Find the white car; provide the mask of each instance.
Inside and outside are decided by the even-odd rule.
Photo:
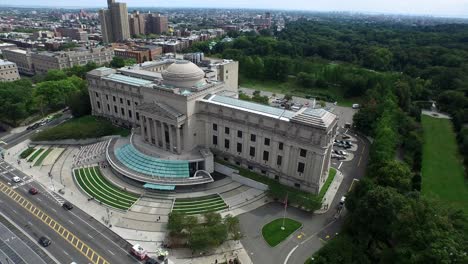
[[[352,107],[354,109],[359,109],[360,107],[360,105],[358,104],[353,104]]]
[[[346,151],[340,150],[339,149],[339,154],[343,155],[344,156],[348,156],[348,153]]]
[[[17,176],[16,176],[12,178],[13,182],[17,183],[21,182],[21,178]]]

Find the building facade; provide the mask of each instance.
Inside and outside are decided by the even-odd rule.
[[[160,34],[168,32],[168,18],[167,16],[163,16],[159,14],[151,14],[147,16],[147,33]]]
[[[5,81],[12,81],[19,80],[20,78],[17,66],[15,63],[5,60],[0,59],[0,81],[4,82]]]
[[[99,11],[99,17],[101,24],[101,29],[104,43],[119,42],[124,41],[130,37],[130,32],[128,16],[128,11],[126,3],[119,3],[114,0],[108,0],[108,9],[104,9]]]
[[[15,63],[17,66],[19,73],[26,75],[34,75],[34,70],[32,62],[31,53],[29,50],[13,49],[9,49],[11,50],[3,50],[3,54],[4,58],[10,61]]]
[[[112,48],[102,47],[97,47],[95,48],[78,50],[63,52],[45,52],[33,53],[31,57],[33,66],[36,73],[45,74],[48,70],[55,69],[60,69],[70,68],[76,65],[81,66],[85,65],[89,62],[93,62],[99,65],[110,62],[114,56],[114,52]]]
[[[135,11],[135,12],[129,15],[129,20],[130,34],[131,36],[144,35],[146,34],[146,26],[145,15],[141,14],[137,11]]]
[[[333,142],[337,127],[337,119],[335,115],[323,109],[304,108],[297,112],[262,105],[237,99],[238,87],[224,81],[208,79],[204,70],[189,61],[169,60],[163,62],[153,62],[115,70],[107,68],[99,68],[88,73],[87,78],[93,114],[107,118],[117,124],[132,127],[134,133],[125,147],[116,147],[116,143],[111,143],[107,153],[107,158],[114,170],[125,176],[141,182],[149,182],[171,187],[195,182],[199,184],[208,181],[210,177],[198,177],[192,173],[201,169],[210,173],[213,169],[213,157],[250,169],[287,185],[318,194],[328,175]],[[126,163],[130,160],[138,163],[140,159],[132,156],[144,156],[143,150],[156,153],[158,163],[170,163],[175,160],[188,162],[190,177],[176,180],[153,172],[152,162],[138,165]],[[237,78],[238,63],[225,61],[224,65],[220,65],[220,76],[226,80]],[[155,160],[146,156],[145,159]],[[163,69],[158,72],[153,69]]]
[[[81,41],[85,42],[88,41],[88,36],[87,32],[80,28],[73,28],[59,27],[61,28],[57,28],[56,31],[61,37],[68,37],[74,40]]]

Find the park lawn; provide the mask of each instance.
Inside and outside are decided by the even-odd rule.
[[[29,147],[21,153],[20,156],[21,159],[25,159],[26,158],[30,155],[35,151],[35,148]]]
[[[355,103],[361,103],[361,98],[344,98],[343,92],[339,87],[335,86],[331,86],[327,88],[305,88],[298,86],[295,82],[295,78],[290,78],[284,82],[280,82],[272,80],[262,80],[250,79],[240,75],[239,82],[241,87],[270,92],[280,94],[289,94],[293,96],[301,97],[305,98],[309,96],[316,99],[331,102],[337,101],[338,105],[342,106],[351,107]]]
[[[451,121],[447,119],[434,118],[426,115],[422,115],[422,123],[424,134],[423,156],[422,167],[422,194],[429,197],[437,199],[444,203],[447,203],[464,210],[465,214],[468,214],[468,187],[464,175],[464,171],[458,151],[455,135]]]
[[[55,127],[50,128],[40,132],[31,139],[34,141],[48,141],[68,139],[76,139],[97,138],[110,135],[116,135],[127,136],[131,133],[129,130],[115,126],[109,121],[105,119],[93,116],[83,116],[85,117],[75,118]]]
[[[288,237],[298,229],[303,225],[299,222],[289,218],[284,218],[284,224],[285,230],[280,229],[283,223],[283,218],[278,218],[267,224],[262,227],[262,233],[263,237],[268,244],[272,247],[276,246]]]
[[[37,156],[45,149],[41,148],[39,149],[32,154],[32,155],[28,160],[28,162],[30,162],[34,161]]]

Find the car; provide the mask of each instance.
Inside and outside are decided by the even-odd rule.
[[[33,186],[32,188],[30,188],[28,192],[33,195],[35,195],[39,193],[38,189],[34,188]]]
[[[360,105],[358,104],[352,104],[352,108],[355,109],[359,109],[360,107]]]
[[[21,178],[17,176],[14,176],[12,179],[13,182],[17,183],[21,182]]]
[[[338,155],[337,159],[340,160],[345,160],[346,158],[346,157],[342,155]]]
[[[73,209],[73,205],[71,203],[67,202],[63,203],[62,207],[66,209],[66,210],[70,210]]]
[[[337,149],[333,150],[334,153],[338,155],[340,155],[340,150],[335,150]]]
[[[344,144],[347,145],[351,146],[354,144],[352,142],[348,141],[344,141]]]
[[[159,263],[156,259],[152,258],[148,258],[145,262],[145,264],[159,264]]]
[[[349,149],[353,146],[344,144],[343,147],[343,148],[348,149]]]
[[[343,156],[347,156],[349,154],[345,151],[341,150],[339,150],[337,154],[339,154]]]
[[[348,135],[342,135],[342,138],[345,139],[349,139],[352,138]]]
[[[344,146],[344,144],[338,142],[333,144],[335,145],[333,146],[342,147]]]
[[[51,241],[48,237],[44,236],[42,236],[39,238],[39,242],[38,240],[39,244],[40,244],[44,247],[48,247],[51,243]]]
[[[340,200],[340,204],[343,205],[345,204],[346,197],[344,196],[342,196]]]

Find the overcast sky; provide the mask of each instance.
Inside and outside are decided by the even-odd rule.
[[[207,7],[230,8],[252,8],[275,9],[290,9],[320,11],[347,11],[370,12],[388,13],[409,14],[418,14],[438,16],[445,16],[468,17],[468,0],[118,0],[118,1],[127,3],[129,7]],[[75,1],[67,0],[18,0],[14,1],[0,0],[1,5],[11,4],[25,6],[39,6],[39,5],[59,7],[104,7],[106,4],[106,0],[79,0]]]

